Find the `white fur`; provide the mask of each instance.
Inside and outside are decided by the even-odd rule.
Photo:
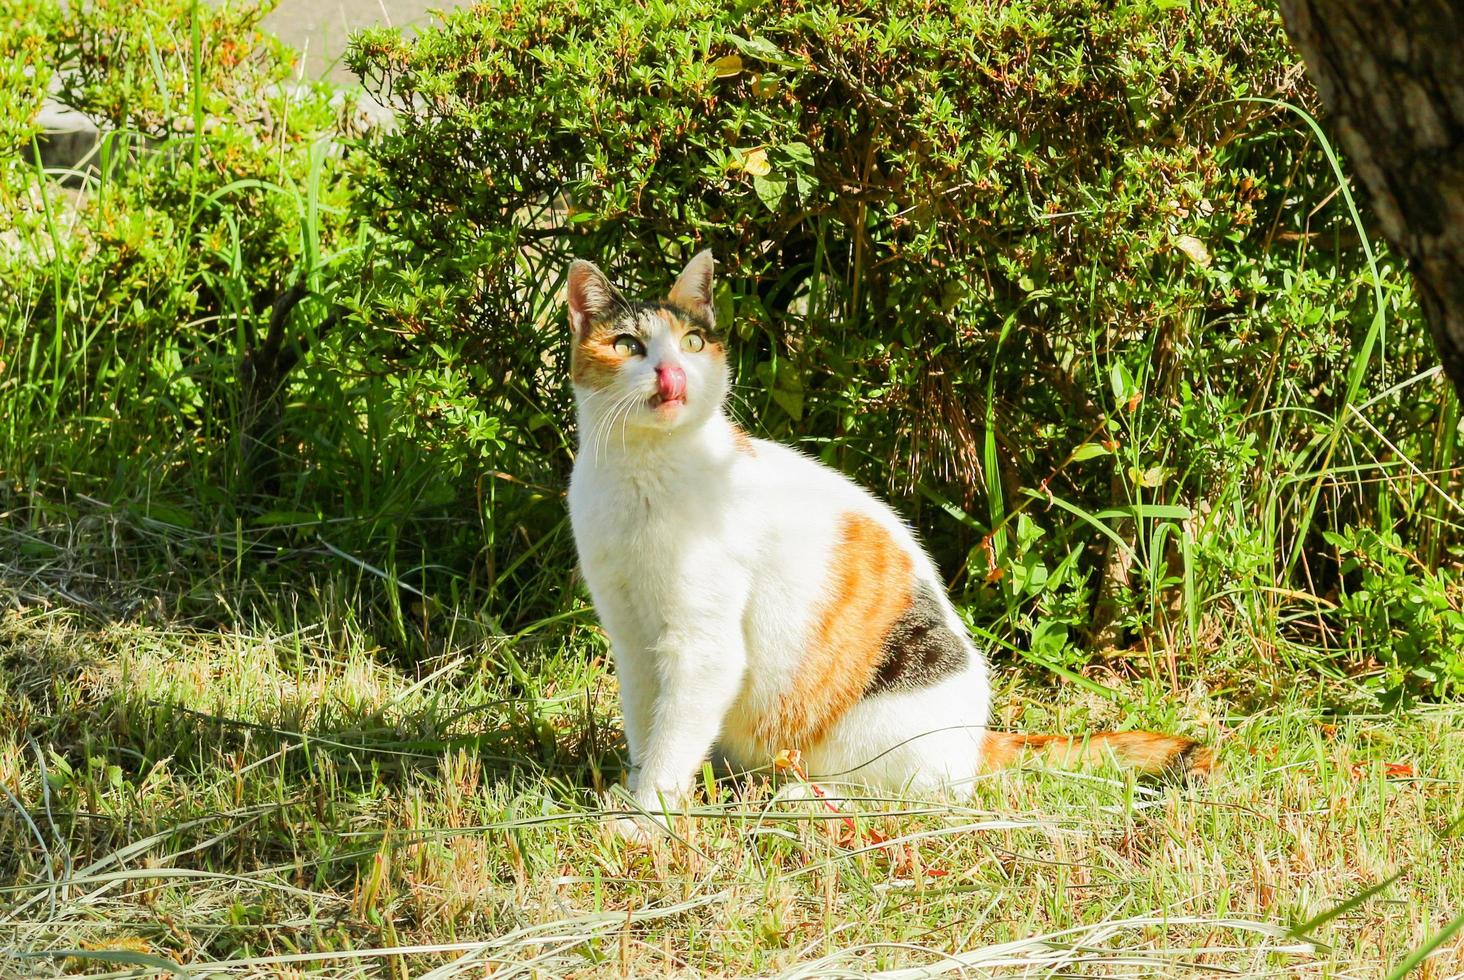
[[[569,490],[569,507],[584,576],[613,648],[633,769],[629,787],[640,805],[654,814],[685,799],[702,762],[715,752],[736,767],[765,767],[783,746],[760,743],[755,730],[791,683],[831,576],[830,560],[842,515],[856,512],[882,525],[914,561],[915,574],[938,596],[950,626],[966,642],[968,668],[927,687],[867,696],[838,720],[817,744],[799,746],[812,777],[861,782],[884,790],[933,789],[975,776],[990,703],[986,659],[968,639],[932,563],[905,524],[888,506],[843,476],[789,447],[756,439],[749,455],[722,409],[729,385],[723,360],[680,350],[667,324],[656,314],[642,314],[649,341],[645,355],[622,368],[615,384],[597,392],[577,388],[580,443]],[[671,412],[651,407],[657,362],[679,363],[687,375],[687,404]]]

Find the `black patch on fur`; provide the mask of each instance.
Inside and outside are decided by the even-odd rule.
[[[609,321],[623,332],[646,340],[645,331],[639,323],[640,315],[647,312],[672,315],[689,324],[702,333],[709,343],[725,343],[726,334],[705,317],[678,305],[668,302],[644,302],[636,301],[616,303],[611,315],[595,322],[597,327]]]
[[[964,670],[968,665],[968,652],[965,644],[947,622],[938,600],[928,585],[920,583],[912,605],[893,626],[884,641],[880,665],[864,693],[865,697],[888,691],[911,690],[925,687],[947,676]]]
[[[667,302],[662,302],[653,304],[647,304],[648,308],[669,313],[689,324],[702,333],[708,342],[721,343],[725,342],[725,334],[717,328],[710,320],[679,305]]]

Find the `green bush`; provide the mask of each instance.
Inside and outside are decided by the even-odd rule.
[[[756,430],[792,439],[897,498],[964,592],[976,625],[1018,637],[1030,656],[1058,666],[1083,663],[1092,647],[1203,648],[1212,623],[1236,620],[1311,648],[1331,644],[1324,621],[1297,613],[1351,582],[1320,531],[1378,519],[1385,444],[1348,417],[1349,407],[1433,361],[1396,267],[1372,275],[1327,156],[1300,111],[1313,105],[1273,7],[1248,0],[938,4],[881,0],[744,4],[529,1],[459,10],[413,41],[390,29],[358,34],[349,61],[370,89],[399,112],[399,131],[373,143],[364,196],[401,272],[378,280],[382,314],[492,364],[495,383],[477,393],[519,443],[519,460],[541,449],[559,478],[570,462],[542,419],[569,419],[558,279],[572,255],[594,258],[634,289],[660,289],[691,250],[711,245],[721,263],[720,308],[738,335],[739,406]],[[1368,413],[1401,451],[1433,464],[1454,438],[1436,417],[1440,388],[1416,383],[1379,396]],[[1397,530],[1438,553],[1456,543],[1413,482]],[[1383,312],[1388,318],[1384,370],[1373,361]],[[421,282],[439,284],[429,309],[419,300]]]
[[[44,41],[50,20],[55,16],[55,7],[44,0],[0,0],[0,160],[10,167],[24,158],[37,131],[35,121],[42,104],[51,75],[51,66],[45,55],[47,49]]]
[[[1460,578],[1450,566],[1415,581],[1409,568],[1457,565],[1457,523],[1434,475],[1452,471],[1458,411],[1429,368],[1435,361],[1398,264],[1369,252],[1325,147],[1300,110],[1315,108],[1272,8],[1247,1],[945,5],[882,0],[747,5],[491,2],[451,13],[411,42],[387,29],[357,36],[350,64],[398,116],[395,130],[359,138],[351,100],[320,85],[293,86],[292,55],[257,30],[267,4],[25,2],[0,8],[20,26],[0,40],[36,69],[12,71],[6,138],[23,145],[50,65],[62,66],[62,97],[115,129],[81,187],[69,191],[16,155],[4,169],[0,222],[0,490],[37,528],[76,524],[78,493],[108,502],[135,538],[108,552],[168,570],[206,605],[226,578],[266,595],[309,589],[316,573],[386,574],[412,588],[381,590],[405,639],[401,599],[416,589],[509,632],[579,617],[561,495],[574,445],[559,280],[572,255],[595,258],[633,290],[661,290],[692,249],[713,246],[721,263],[720,316],[736,330],[737,410],[753,430],[793,441],[889,495],[921,529],[978,631],[1038,662],[1069,671],[1099,655],[1149,653],[1141,669],[1167,675],[1236,632],[1256,637],[1279,685],[1296,668],[1370,677],[1379,690],[1449,690],[1461,675],[1451,616]],[[1388,541],[1395,559],[1360,560],[1362,541]]]
[[[96,542],[108,573],[154,582],[161,571],[183,592],[181,611],[215,610],[223,581],[277,602],[347,572],[367,577],[366,595],[385,595],[403,637],[398,592],[377,582],[382,573],[449,600],[474,597],[512,625],[518,592],[533,594],[532,615],[574,602],[563,586],[567,545],[547,565],[526,560],[564,519],[554,493],[533,483],[531,467],[485,459],[485,447],[500,447],[498,424],[469,393],[487,386],[489,363],[457,354],[457,337],[436,338],[414,329],[401,302],[387,324],[372,311],[384,239],[355,200],[359,126],[354,97],[319,83],[298,84],[293,54],[257,27],[272,2],[38,3],[21,17],[38,64],[60,66],[59,99],[98,120],[107,134],[86,176],[44,174],[25,162],[7,171],[0,233],[16,247],[0,256],[0,416],[0,480],[32,530],[78,544],[74,529],[101,502],[125,531]],[[420,280],[412,301],[432,311],[444,286]],[[513,534],[515,508],[527,509],[530,521]],[[470,516],[491,509],[494,522]],[[552,578],[554,589],[527,585]]]
[[[269,458],[291,444],[278,424],[285,362],[296,359],[340,288],[326,278],[351,233],[341,166],[326,141],[337,132],[338,110],[324,87],[288,88],[293,54],[256,30],[266,5],[221,6],[164,0],[156,3],[37,3],[27,20],[38,62],[58,67],[59,99],[96,119],[106,134],[84,173],[40,173],[30,149],[4,173],[4,193],[19,206],[0,210],[0,232],[13,247],[0,254],[0,389],[4,398],[0,459],[9,489],[28,502],[57,501],[56,521],[77,516],[56,498],[90,495],[176,528],[185,555],[204,561],[197,531],[249,527],[280,505],[279,471]],[[271,312],[281,295],[299,300],[284,329],[272,329]]]

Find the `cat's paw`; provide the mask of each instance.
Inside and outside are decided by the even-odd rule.
[[[801,781],[786,783],[777,789],[774,801],[781,802],[815,802],[822,801],[826,802],[838,798],[831,790],[816,783]]]
[[[632,799],[620,798],[605,794],[600,801],[604,811],[618,811],[613,819],[612,826],[617,836],[623,840],[633,843],[646,843],[667,833],[669,825],[658,807],[651,809]],[[632,811],[645,808],[645,813]]]
[[[613,828],[617,837],[630,844],[647,844],[660,835],[665,828],[652,818],[637,815],[617,817],[614,821]]]

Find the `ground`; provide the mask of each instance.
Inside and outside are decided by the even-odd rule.
[[[1079,731],[1105,725],[1162,725],[1217,742],[1222,768],[1206,785],[1144,786],[1113,772],[1062,773],[1035,766],[987,777],[966,800],[879,799],[840,809],[774,802],[762,781],[710,782],[672,840],[640,847],[617,840],[596,797],[616,779],[615,691],[589,624],[559,640],[453,638],[434,661],[408,667],[371,642],[347,612],[289,627],[176,628],[135,619],[107,624],[38,603],[6,612],[0,629],[0,782],[12,795],[0,824],[5,879],[0,946],[31,952],[0,966],[5,977],[117,971],[172,959],[197,975],[457,976],[854,975],[918,976],[999,972],[1045,975],[1383,975],[1457,916],[1464,891],[1464,707],[1428,707],[1377,715],[1331,715],[1302,692],[1243,712],[1221,697],[1144,680],[1141,668],[1096,675],[1113,699],[1007,667],[998,695],[1001,718],[1016,728]],[[1419,975],[1446,976],[1464,970],[1457,937],[1444,941]],[[1381,882],[1390,883],[1315,926],[1304,925]]]

